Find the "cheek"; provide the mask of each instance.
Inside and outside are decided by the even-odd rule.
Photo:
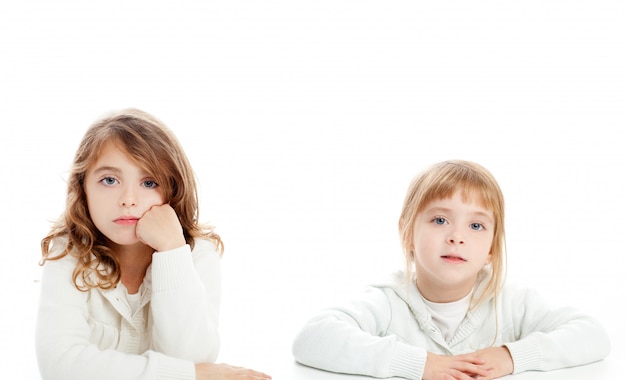
[[[93,217],[93,216],[98,214],[98,208],[97,205],[102,202],[98,202],[93,196],[90,196],[91,192],[85,191],[85,199],[84,208],[85,206],[87,212]]]
[[[486,239],[485,238],[483,242],[481,242],[481,251],[485,253],[486,256],[488,261],[492,260],[491,259],[491,255],[492,247],[493,240],[490,238]]]
[[[150,206],[161,205],[165,203],[164,197],[163,196],[160,191],[156,191],[149,194],[150,195],[146,197],[146,203]]]
[[[85,208],[88,216],[93,224],[98,230],[102,231],[102,228],[105,227],[105,221],[107,218],[107,210],[109,209],[102,206],[99,206],[99,202],[93,200],[89,201],[89,197],[86,203],[85,201]]]
[[[433,234],[424,233],[420,233],[416,232],[414,236],[412,248],[416,255],[426,254],[429,252],[431,252],[437,248],[436,240]]]

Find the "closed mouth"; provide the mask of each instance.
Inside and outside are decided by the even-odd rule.
[[[139,219],[140,218],[132,217],[122,217],[114,220],[115,223],[133,223],[138,221]]]
[[[463,262],[465,262],[468,261],[461,257],[452,255],[442,255],[441,258],[448,261]]]

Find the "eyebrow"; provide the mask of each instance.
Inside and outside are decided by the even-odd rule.
[[[113,172],[116,174],[122,173],[120,172],[122,171],[118,168],[110,166],[103,166],[93,170],[92,174],[95,175],[101,172],[106,172],[108,171]]]
[[[111,172],[118,176],[122,176],[122,171],[120,168],[111,166],[103,166],[95,169],[94,168],[93,172],[90,174],[95,176],[103,172]],[[150,177],[154,177],[151,174],[144,170],[142,170],[141,173],[142,176]]]
[[[442,212],[444,213],[453,211],[453,210],[449,208],[439,207],[435,207],[425,210],[426,213],[438,212]],[[488,214],[484,212],[480,211],[476,211],[472,213],[474,214],[473,215],[486,218],[491,222],[493,223],[493,221],[492,217]]]

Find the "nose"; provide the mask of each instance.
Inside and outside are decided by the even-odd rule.
[[[135,206],[137,204],[136,195],[132,190],[127,188],[128,189],[125,189],[121,195],[120,200],[119,199],[120,206],[127,207]]]
[[[462,245],[464,244],[464,240],[463,238],[457,229],[454,229],[451,233],[447,240],[448,243],[451,244],[457,244]]]

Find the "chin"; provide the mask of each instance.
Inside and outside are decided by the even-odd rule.
[[[109,239],[112,243],[118,246],[128,246],[141,245],[145,245],[136,237],[118,237],[113,239],[109,238]]]

